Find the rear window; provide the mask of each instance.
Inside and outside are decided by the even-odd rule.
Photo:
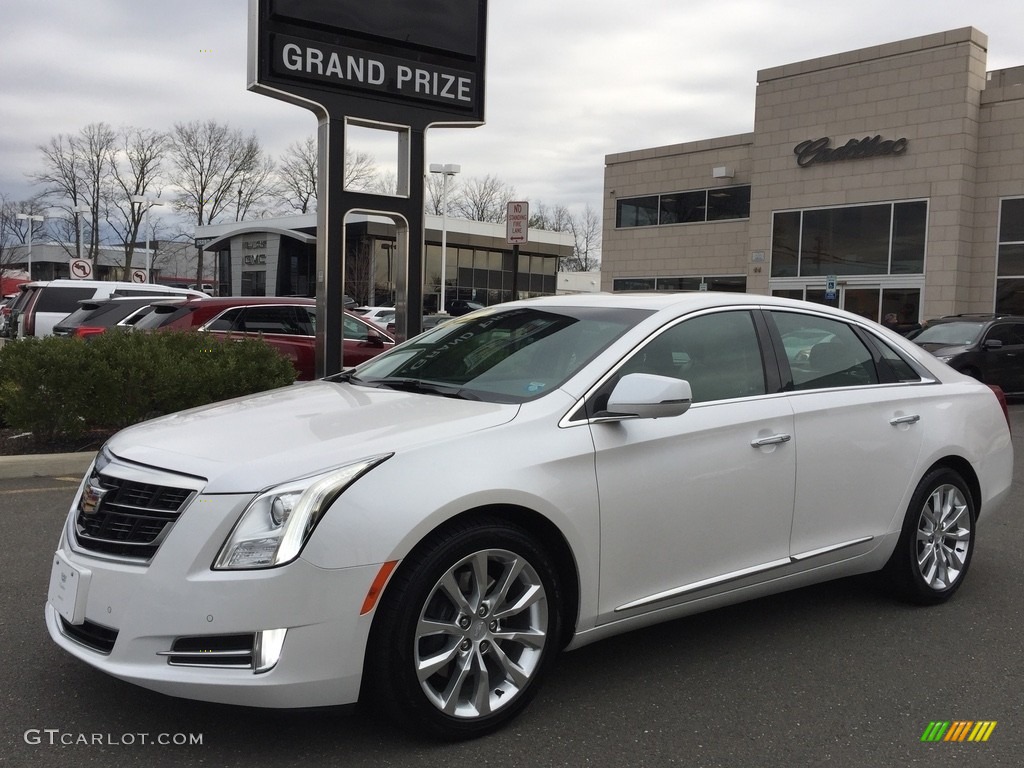
[[[41,289],[39,298],[35,307],[35,312],[48,312],[68,314],[78,309],[79,301],[92,298],[96,294],[96,289],[91,287],[79,288],[60,286],[47,286]]]
[[[133,326],[138,329],[149,330],[159,328],[189,314],[193,309],[189,307],[181,307],[170,305],[153,305],[153,311],[143,317]]]

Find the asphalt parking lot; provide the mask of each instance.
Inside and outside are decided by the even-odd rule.
[[[982,521],[971,573],[958,595],[947,605],[924,609],[899,604],[860,579],[833,583],[696,616],[608,640],[565,655],[537,700],[511,727],[484,739],[456,745],[423,742],[352,708],[291,712],[251,710],[172,699],[108,678],[68,656],[49,641],[42,618],[51,554],[78,480],[75,476],[0,480],[1,559],[5,578],[0,600],[0,689],[4,714],[0,728],[0,766],[243,766],[262,765],[425,766],[850,766],[1020,766],[1024,760],[1024,497],[1019,491],[1000,512]],[[993,721],[997,724],[985,743],[921,742],[932,721]],[[1012,408],[1018,492],[1024,482],[1024,404]]]

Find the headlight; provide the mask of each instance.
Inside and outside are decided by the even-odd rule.
[[[378,456],[320,474],[277,486],[261,493],[246,507],[214,562],[213,569],[253,569],[280,566],[293,561],[299,554],[326,510],[351,483],[389,456]]]

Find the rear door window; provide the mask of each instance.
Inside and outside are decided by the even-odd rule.
[[[804,390],[858,386],[879,383],[879,378],[872,353],[850,326],[837,320],[808,314],[773,311],[768,314],[773,318],[780,335],[792,376],[793,390]]]

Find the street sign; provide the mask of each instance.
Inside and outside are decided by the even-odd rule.
[[[71,258],[69,265],[70,278],[83,280],[92,279],[93,275],[93,260],[77,258]]]
[[[132,268],[130,275],[130,282],[138,284],[144,284],[149,282],[149,278],[148,271],[145,269]]]
[[[529,203],[526,201],[508,202],[506,219],[507,231],[506,239],[508,244],[521,244],[528,241],[529,210]]]

